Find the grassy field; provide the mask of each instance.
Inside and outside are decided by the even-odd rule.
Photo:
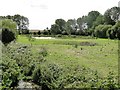
[[[46,64],[51,62],[57,64],[62,67],[67,69],[68,67],[69,69],[68,73],[71,72],[71,73],[74,72],[75,68],[79,67],[80,66],[84,66],[91,69],[92,70],[97,70],[100,75],[104,77],[104,76],[108,75],[109,71],[114,71],[117,76],[118,70],[118,42],[117,40],[101,39],[95,39],[71,38],[63,39],[60,38],[48,40],[43,39],[39,40],[34,40],[30,41],[29,42],[28,37],[24,36],[18,36],[17,42],[20,43],[25,44],[32,45],[33,50],[36,54],[37,51],[38,53],[41,48],[45,48],[49,54],[44,58],[48,61],[44,63]]]

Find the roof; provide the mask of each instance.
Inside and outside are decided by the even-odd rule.
[[[31,32],[36,32],[41,31],[43,30],[39,30],[33,29],[28,31]]]

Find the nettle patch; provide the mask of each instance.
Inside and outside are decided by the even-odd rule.
[[[75,47],[80,46],[94,46],[99,45],[97,43],[86,41],[81,42],[77,41],[61,41],[57,42],[58,41],[54,42],[54,44],[67,45],[78,45]]]
[[[85,41],[87,42],[81,42],[80,45],[83,46],[94,46],[99,45],[97,43],[89,42]]]

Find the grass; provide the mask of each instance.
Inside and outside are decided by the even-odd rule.
[[[50,62],[56,63],[65,68],[69,68],[69,69],[72,73],[74,69],[72,68],[76,68],[78,66],[84,66],[89,68],[93,70],[97,70],[100,75],[104,77],[105,76],[110,72],[108,71],[114,71],[116,75],[118,72],[118,42],[117,40],[101,39],[92,39],[78,38],[74,38],[60,39],[62,38],[47,40],[39,40],[29,41],[27,37],[25,36],[18,36],[18,40],[17,41],[18,43],[27,44],[31,44],[34,51],[35,52],[39,52],[39,51],[41,47],[45,47],[47,49],[48,53],[49,54],[45,57],[47,61],[47,63]],[[79,43],[83,43],[84,42],[96,43],[97,44],[93,46],[87,45],[82,45]],[[77,47],[74,46],[77,44]]]

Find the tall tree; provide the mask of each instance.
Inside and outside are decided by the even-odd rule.
[[[93,23],[97,18],[100,14],[98,11],[91,11],[90,13],[89,11],[87,18],[87,22],[88,28],[91,28],[93,25]]]
[[[113,7],[111,8],[107,10],[106,10],[104,14],[105,24],[109,24],[114,25],[116,21],[117,22],[119,20],[120,16],[120,7]]]
[[[105,20],[104,22],[104,16],[103,15],[99,15],[93,23],[93,28],[92,26],[93,29],[97,26],[101,24],[104,24]]]
[[[63,31],[65,31],[65,27],[66,21],[63,19],[57,19],[55,22],[60,28],[61,33]]]
[[[77,19],[77,22],[79,30],[81,30],[81,31],[85,29],[87,29],[88,25],[87,24],[87,16],[82,16],[82,19],[81,17]]]
[[[71,34],[75,34],[75,33],[77,29],[77,21],[74,19],[68,19],[67,23],[66,21],[67,26],[66,31],[70,32],[68,33]]]
[[[26,17],[22,16],[18,14],[17,14],[13,16],[9,15],[5,16],[0,16],[0,19],[10,19],[14,21],[14,23],[15,21],[17,25],[17,29],[19,30],[19,33],[27,33],[28,31],[29,23],[29,19]]]
[[[21,31],[21,33],[25,33],[26,30],[28,30],[29,23],[29,19],[26,17],[22,16],[18,14],[17,14],[13,16],[13,22],[14,20],[17,24],[17,26],[20,34]]]
[[[51,30],[50,28],[51,34],[55,35],[58,34],[60,34],[61,33],[59,25],[55,24],[54,24],[52,25],[51,26]]]
[[[81,17],[77,19],[77,22],[79,30],[82,30],[82,27],[83,21]]]

